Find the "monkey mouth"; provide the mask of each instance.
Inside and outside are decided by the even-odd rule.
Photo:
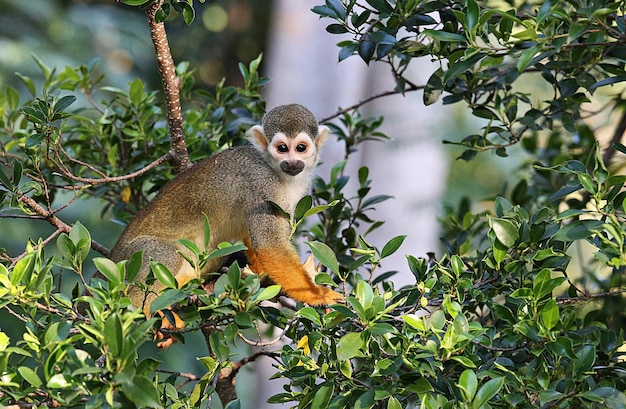
[[[299,162],[295,164],[291,164],[286,162],[281,162],[280,167],[283,172],[288,174],[292,176],[295,176],[302,172],[304,168],[304,163],[300,162]]]

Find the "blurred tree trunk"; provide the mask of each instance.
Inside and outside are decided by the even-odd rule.
[[[446,116],[441,106],[423,107],[421,91],[404,96],[386,97],[365,105],[362,110],[363,116],[386,116],[382,131],[394,140],[383,144],[376,142],[368,144],[351,162],[349,172],[354,176],[360,166],[369,166],[374,194],[390,194],[395,198],[379,204],[372,218],[385,221],[384,225],[367,238],[375,245],[381,246],[394,236],[404,234],[408,236],[401,250],[384,264],[381,271],[396,270],[401,272],[393,278],[397,287],[410,283],[413,278],[407,267],[404,255],[426,256],[427,252],[437,250],[439,242],[437,220],[440,198],[445,188],[447,162],[441,148],[441,137],[436,131]],[[326,23],[310,11],[313,6],[323,4],[322,0],[276,0],[266,55],[267,75],[272,79],[267,90],[268,107],[293,102],[304,104],[320,119],[334,114],[338,108],[350,106],[372,95],[393,89],[395,85],[388,66],[378,63],[367,66],[357,55],[338,64],[338,37],[325,32]],[[321,165],[317,173],[326,179],[333,164],[342,159],[343,147],[331,139],[323,149]],[[266,371],[266,375],[256,377],[263,386],[258,388],[261,394],[258,402],[261,409],[267,397],[279,391],[279,381],[274,381],[275,388],[268,388],[266,382],[274,368],[257,369]],[[422,85],[436,68],[427,61],[413,66],[415,83]]]

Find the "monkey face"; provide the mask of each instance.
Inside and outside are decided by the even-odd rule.
[[[325,126],[319,126],[314,116],[305,108],[296,104],[278,106],[267,113],[263,121],[263,126],[255,125],[247,133],[248,139],[267,160],[269,165],[285,177],[293,177],[304,178],[315,165],[318,157],[318,149],[326,140],[329,134],[329,129]]]
[[[311,137],[306,132],[301,132],[294,137],[290,137],[280,132],[274,135],[268,147],[268,153],[278,166],[281,171],[290,176],[295,176],[301,173],[307,166],[313,167],[317,158],[317,148]]]

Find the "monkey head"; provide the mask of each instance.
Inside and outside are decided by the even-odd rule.
[[[251,128],[247,133],[248,139],[266,158],[269,164],[282,174],[290,176],[297,176],[305,170],[311,170],[318,161],[318,150],[328,137],[329,129],[325,126],[320,126],[312,113],[303,106],[296,104],[277,106],[265,114],[261,126],[257,125]]]

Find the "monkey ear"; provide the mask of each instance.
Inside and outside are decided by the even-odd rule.
[[[263,152],[267,152],[268,142],[262,127],[258,125],[255,125],[246,132],[247,138],[252,145],[256,147],[259,151]]]
[[[319,148],[327,141],[331,134],[330,130],[327,126],[321,125],[318,128],[318,134],[315,141],[317,148]]]

